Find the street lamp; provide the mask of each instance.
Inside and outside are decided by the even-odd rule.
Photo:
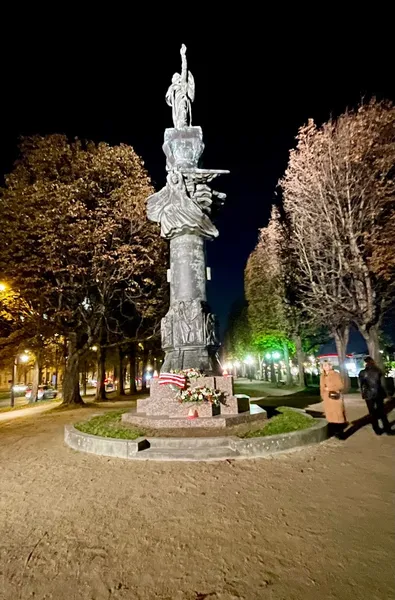
[[[19,356],[21,362],[23,363],[27,363],[28,362],[30,357],[26,353],[21,355],[20,354],[20,358]]]
[[[252,366],[254,363],[254,358],[250,355],[248,355],[244,360],[245,365],[247,365],[247,371],[249,380],[252,381],[253,377],[252,376]]]
[[[0,292],[5,292],[7,289],[7,285],[5,283],[1,282],[0,283]]]

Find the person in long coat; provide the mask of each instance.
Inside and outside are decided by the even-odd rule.
[[[374,432],[378,435],[385,433],[393,436],[395,432],[391,430],[391,426],[387,417],[384,405],[384,401],[387,395],[384,375],[372,358],[369,356],[365,358],[366,367],[359,374],[360,385],[362,396],[366,403],[371,417],[372,425]],[[379,420],[382,420],[383,428],[381,429],[379,425]]]
[[[347,421],[345,411],[344,402],[342,394],[344,387],[343,381],[339,373],[334,370],[332,365],[328,360],[323,363],[320,381],[320,392],[324,407],[325,416],[330,426],[331,432],[338,434],[342,432],[347,425]],[[339,397],[336,399],[330,397],[335,395]]]

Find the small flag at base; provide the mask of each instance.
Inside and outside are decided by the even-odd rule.
[[[162,385],[172,384],[182,389],[184,389],[186,385],[186,379],[185,375],[180,375],[172,373],[161,373],[159,377],[159,384]]]

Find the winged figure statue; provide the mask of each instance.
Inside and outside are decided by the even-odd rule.
[[[195,83],[192,73],[187,69],[186,50],[184,43],[181,48],[181,55],[182,65],[181,74],[175,73],[172,78],[172,82],[166,94],[166,101],[168,105],[172,107],[172,116],[174,126],[177,130],[192,126],[192,115],[191,104],[194,100],[195,94]]]

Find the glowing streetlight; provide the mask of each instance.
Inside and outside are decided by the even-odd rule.
[[[7,286],[8,287],[6,283],[2,282],[0,282],[0,292],[4,292],[7,290]]]
[[[98,347],[95,345],[91,347],[91,350],[95,352],[98,350]]]
[[[275,360],[276,360],[280,359],[281,355],[280,353],[276,351],[277,352],[273,352],[272,355]]]
[[[27,363],[29,361],[29,357],[27,353],[23,354],[19,357],[21,362],[23,363]]]
[[[246,357],[244,361],[246,365],[251,365],[255,362],[254,361],[253,357],[249,355],[249,356]]]

